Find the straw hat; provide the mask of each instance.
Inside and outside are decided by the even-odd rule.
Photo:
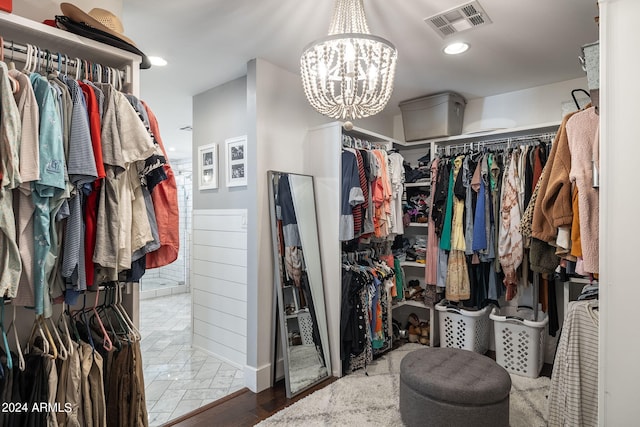
[[[120,19],[114,14],[107,10],[99,8],[94,8],[87,14],[75,5],[69,3],[63,2],[60,7],[63,14],[73,21],[81,23],[107,33],[135,47],[135,43],[124,35],[124,28]]]

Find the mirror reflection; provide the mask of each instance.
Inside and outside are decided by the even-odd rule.
[[[277,306],[284,360],[285,376],[288,398],[296,394],[326,378],[331,371],[330,364],[324,295],[316,214],[313,178],[309,176],[270,171],[269,173],[272,232],[274,247],[275,290],[277,294]]]

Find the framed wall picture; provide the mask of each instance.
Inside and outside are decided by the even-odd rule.
[[[218,189],[218,144],[214,143],[198,147],[198,163],[199,185],[199,190]]]
[[[226,140],[226,183],[227,187],[242,186],[247,186],[247,136],[240,136],[242,137],[231,138]]]

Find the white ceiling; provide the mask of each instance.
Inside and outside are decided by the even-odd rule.
[[[445,90],[453,90],[470,99],[537,86],[584,76],[578,60],[581,45],[598,40],[598,28],[593,19],[598,13],[596,0],[480,0],[481,5],[494,23],[459,34],[445,41],[424,22],[425,18],[468,2],[464,0],[365,0],[365,10],[371,32],[388,39],[396,46],[399,54],[394,93],[383,114],[399,114],[398,103],[403,100]],[[192,96],[246,74],[246,63],[253,58],[262,58],[291,72],[298,73],[299,57],[306,44],[327,34],[334,0],[184,0],[178,1],[124,0],[123,11],[124,31],[147,55],[163,56],[170,65],[141,71],[141,97],[148,102],[158,117],[164,144],[171,149],[170,159],[191,158],[191,133],[178,129],[192,123]],[[441,52],[444,45],[451,40],[465,40],[472,48],[460,56],[446,56]]]

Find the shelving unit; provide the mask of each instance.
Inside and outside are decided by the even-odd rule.
[[[556,132],[561,122],[557,121],[511,128],[497,129],[485,132],[481,132],[410,142],[394,142],[394,146],[405,158],[411,165],[428,154],[431,159],[435,157],[439,147],[456,146],[463,144],[469,144],[471,149],[475,143],[521,137],[538,133]],[[394,305],[395,310],[414,308],[424,309],[429,311],[431,339],[430,345],[438,345],[437,338],[438,329],[437,324],[438,316],[433,307],[427,307],[424,303],[417,301],[399,301]],[[401,262],[407,281],[411,278],[421,278],[424,272],[425,264],[409,261]],[[405,229],[405,233],[410,235],[425,234],[428,227],[427,223],[412,222]],[[405,194],[407,189],[424,188],[430,192],[431,182],[414,182],[405,184]],[[569,294],[570,283],[566,282],[565,287],[565,295]],[[425,282],[422,277],[421,284]]]
[[[425,268],[427,264],[411,261],[402,261],[401,264],[401,266],[406,267],[410,267]]]
[[[342,275],[341,244],[339,240],[339,232],[341,180],[341,156],[343,127],[341,122],[333,122],[309,129],[301,147],[303,155],[304,171],[314,177],[314,185],[317,205],[320,206],[323,214],[317,216],[323,276],[325,287],[325,302],[331,357],[332,375],[338,377],[342,376],[342,363],[340,355],[341,340],[340,342],[341,330],[340,326],[342,293],[341,284]],[[400,142],[391,138],[359,128],[355,127],[348,134],[391,148]]]
[[[575,293],[572,293],[572,288],[579,286],[581,288],[585,286],[594,283],[588,278],[571,277],[568,281],[563,281],[563,316],[566,317],[568,309],[568,302],[572,300],[572,294],[575,295]]]
[[[405,188],[422,187],[429,187],[431,186],[430,182],[416,182],[414,183],[405,183]]]
[[[562,121],[551,122],[528,125],[510,128],[497,129],[484,132],[478,132],[451,136],[447,137],[408,142],[395,142],[397,149],[425,148],[428,147],[432,148],[431,152],[434,153],[435,146],[444,146],[463,143],[470,143],[493,139],[523,136],[536,132],[542,133],[556,130]]]
[[[10,13],[0,12],[0,32],[4,40],[5,48],[11,47],[11,43],[24,46],[28,44],[36,45],[42,50],[46,49],[53,53],[69,56],[74,59],[79,58],[121,70],[124,74],[129,93],[139,96],[140,65],[141,57],[132,53],[47,25]],[[126,283],[123,290],[123,305],[136,326],[139,326],[139,283]],[[16,319],[16,327],[20,335],[21,342],[26,342],[33,320],[33,310],[19,308]],[[5,51],[5,59],[14,58],[18,69],[23,65],[26,57],[25,53]],[[61,308],[61,304],[53,304],[53,318],[58,318]]]
[[[423,302],[411,300],[404,300],[397,302],[397,303],[393,306],[398,308],[404,306],[408,306],[427,309],[428,307]]]

